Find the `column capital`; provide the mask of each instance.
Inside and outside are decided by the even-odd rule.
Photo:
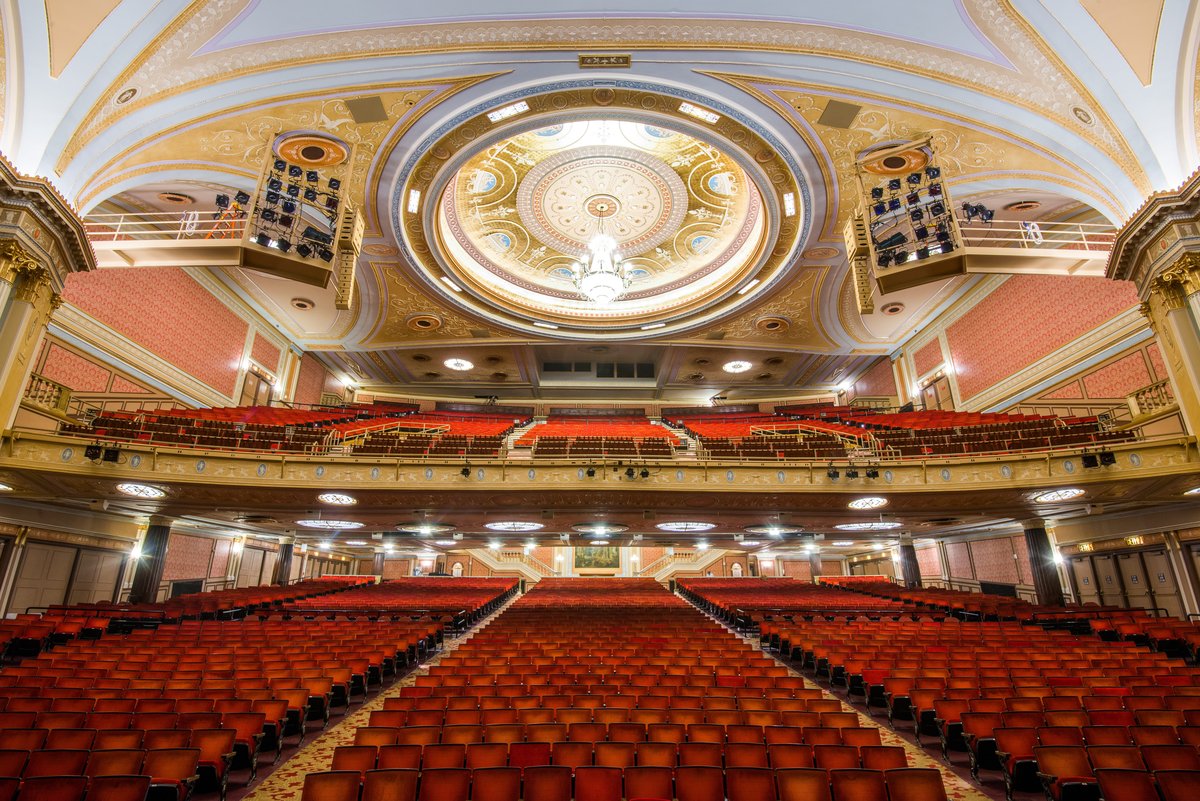
[[[1155,278],[1151,286],[1151,294],[1159,298],[1163,308],[1168,311],[1186,308],[1188,294],[1182,274],[1176,273],[1172,268]]]
[[[1045,530],[1047,527],[1047,522],[1044,518],[1036,517],[1034,518],[1030,518],[1020,521],[1020,524],[1024,530],[1035,529],[1041,529]]]
[[[0,241],[0,279],[10,283],[15,280],[17,273],[31,270],[42,267],[40,262],[17,241],[12,239]]]

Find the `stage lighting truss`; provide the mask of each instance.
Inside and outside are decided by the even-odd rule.
[[[276,249],[283,253],[293,253],[301,258],[319,260],[328,264],[333,262],[342,203],[340,178],[315,169],[292,164],[280,157],[272,157],[267,164],[250,216],[249,240],[257,245]]]
[[[880,271],[950,254],[962,246],[957,222],[945,184],[943,174],[928,139],[891,148],[885,153],[873,153],[860,164],[858,173],[863,199],[863,218],[867,224],[873,268]],[[864,168],[862,164],[885,165],[896,156],[893,152],[907,154],[921,152],[927,157],[927,163],[897,176],[884,176]]]

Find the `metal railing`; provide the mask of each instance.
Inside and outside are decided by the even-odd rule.
[[[83,222],[88,237],[93,243],[144,240],[197,240],[210,239],[219,240],[241,239],[245,233],[248,221],[245,215],[227,212],[217,214],[195,211],[123,213],[100,213],[88,215]]]
[[[1153,414],[1178,405],[1168,380],[1163,380],[1136,390],[1126,397],[1130,414],[1135,417]]]
[[[66,415],[71,404],[72,390],[64,385],[49,379],[37,373],[33,373],[25,387],[23,401],[36,407],[61,414]]]
[[[1106,254],[1110,251],[1117,230],[1110,225],[1095,223],[1074,223],[1002,221],[990,223],[961,223],[960,228],[964,244],[968,247],[992,247],[1030,249],[1057,249],[1080,250]]]

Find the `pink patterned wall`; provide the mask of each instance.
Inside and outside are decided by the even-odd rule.
[[[101,393],[107,390],[111,371],[77,354],[51,342],[45,350],[45,359],[38,370],[42,375],[77,392]]]
[[[804,581],[811,581],[812,576],[811,569],[811,565],[809,559],[797,560],[784,560],[782,559],[777,561],[782,576],[795,578]]]
[[[208,574],[213,551],[214,540],[206,538],[173,533],[169,537],[163,571],[163,581],[205,578]]]
[[[246,340],[248,325],[180,268],[137,268],[133,269],[107,269],[68,275],[64,291],[65,299],[87,314],[216,390],[232,398],[236,385],[242,352]]]
[[[231,540],[214,540],[215,544],[212,562],[209,572],[209,578],[222,578],[226,576],[231,546]]]
[[[151,391],[146,388],[116,374],[113,378],[110,391],[114,394],[146,394]]]
[[[1124,398],[1127,394],[1153,383],[1143,352],[1140,350],[1100,368],[1084,377],[1083,381],[1088,398]]]
[[[293,400],[297,403],[310,404],[319,404],[323,385],[326,379],[326,369],[316,356],[311,354],[305,354],[301,361]]]
[[[940,578],[942,574],[940,560],[937,546],[933,547],[921,548],[915,550],[920,576],[925,577]]]
[[[382,576],[385,579],[405,578],[412,575],[412,559],[386,559],[384,563],[384,568]],[[447,561],[447,572],[454,561],[458,561],[457,557],[452,556],[448,556]]]
[[[855,382],[854,389],[856,396],[896,396],[897,392],[893,370],[889,358],[883,356]]]
[[[1081,399],[1084,397],[1082,387],[1078,380],[1074,380],[1042,397],[1046,399]]]
[[[1099,278],[1034,275],[1019,275],[1011,277],[945,330],[962,400],[971,398],[1136,305],[1137,297],[1132,284]]]
[[[1013,550],[1017,557],[1016,561],[1020,577],[1020,583],[1027,584],[1033,583],[1031,566],[1028,549],[1024,535],[1011,537],[1011,542]]]
[[[970,543],[973,560],[976,568],[976,578],[981,581],[1014,584],[1020,583],[1020,579],[1011,539],[1006,537],[1004,538],[974,541]]]
[[[333,394],[343,398],[344,394],[344,388],[331,372],[326,371],[323,382],[322,392],[325,394]]]
[[[943,363],[943,357],[939,340],[935,339],[918,349],[913,355],[913,363],[917,377],[923,376]]]
[[[281,354],[280,349],[256,330],[251,350],[251,358],[262,367],[273,373],[278,370]]]
[[[946,556],[950,575],[954,577],[972,579],[974,575],[970,560],[970,555],[967,543],[963,542],[946,544]]]

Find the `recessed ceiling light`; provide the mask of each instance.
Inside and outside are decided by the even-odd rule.
[[[447,547],[455,545],[456,541],[452,539],[448,540],[436,540],[435,544],[443,547]]]
[[[162,498],[166,496],[166,492],[158,487],[151,486],[138,483],[120,483],[116,485],[117,491],[130,496],[142,498],[153,499]]]
[[[323,493],[317,496],[320,502],[333,505],[353,505],[357,503],[357,500],[351,496],[345,494],[329,492],[331,493]]]
[[[803,528],[798,526],[775,524],[765,524],[745,527],[744,531],[748,533],[759,535],[766,535],[774,537],[785,535],[802,533]]]
[[[309,528],[329,530],[357,529],[363,527],[365,523],[354,521],[348,521],[317,519],[310,519],[308,520],[296,520],[297,525]]]
[[[1196,487],[1185,491],[1183,494],[1191,496],[1194,495],[1200,495],[1200,487]]]
[[[572,525],[572,530],[584,534],[590,534],[598,536],[604,536],[615,533],[619,533],[629,530],[627,525],[605,522],[596,522],[594,523],[583,523]]]
[[[485,528],[495,531],[518,532],[523,532],[536,531],[545,527],[541,523],[522,521],[499,521],[485,524]]]
[[[680,522],[669,522],[656,524],[656,528],[662,531],[677,532],[691,532],[708,531],[717,527],[714,523],[686,521]]]
[[[13,487],[7,484],[0,483],[0,492],[6,492],[13,491]]]
[[[1083,489],[1075,488],[1062,488],[1064,489],[1053,490],[1042,492],[1034,495],[1032,499],[1038,503],[1052,503],[1066,501],[1081,497],[1086,493]]]
[[[320,550],[327,551],[331,549],[331,543],[327,542],[321,542],[318,546]]]
[[[902,522],[892,521],[876,521],[870,522],[847,523],[835,525],[836,529],[847,531],[869,531],[890,530],[902,527]]]
[[[848,507],[852,509],[862,510],[880,508],[887,505],[888,501],[886,498],[874,496],[875,497],[864,497],[853,500],[848,503]]]
[[[885,543],[876,543],[871,547],[876,551],[883,551],[887,547]]]
[[[697,550],[703,551],[709,549],[710,545],[706,542],[700,542],[695,545]]]
[[[738,295],[744,295],[760,283],[760,279],[757,278],[750,281],[737,292]]]
[[[503,543],[499,541],[490,541],[487,548],[494,550],[499,550],[503,545]]]
[[[734,374],[746,372],[752,368],[752,363],[744,360],[736,360],[725,363],[722,368],[725,372]]]
[[[424,536],[447,533],[454,530],[454,526],[446,524],[430,523],[415,523],[413,524],[398,524],[397,529],[402,532],[416,534]]]
[[[679,108],[680,112],[712,124],[716,124],[720,120],[720,116],[713,112],[699,107],[687,102],[682,102]]]
[[[530,108],[527,102],[522,100],[508,105],[487,114],[489,121],[496,123],[529,111]]]
[[[605,546],[611,544],[606,540],[602,540],[596,539],[598,540],[591,540],[590,544],[594,546]]]
[[[740,543],[744,547],[753,547],[762,544],[757,540],[744,540]]]
[[[440,280],[444,283],[454,291],[457,292],[463,292],[462,288],[459,286],[447,276],[442,276]]]
[[[831,544],[836,547],[848,547],[853,545],[855,541],[841,540],[833,541]]]
[[[458,371],[466,371],[471,369],[475,366],[473,363],[465,359],[459,358],[451,358],[444,361],[444,366],[450,369]]]
[[[358,540],[348,540],[344,543],[349,546],[364,546],[368,544],[366,541]]]

